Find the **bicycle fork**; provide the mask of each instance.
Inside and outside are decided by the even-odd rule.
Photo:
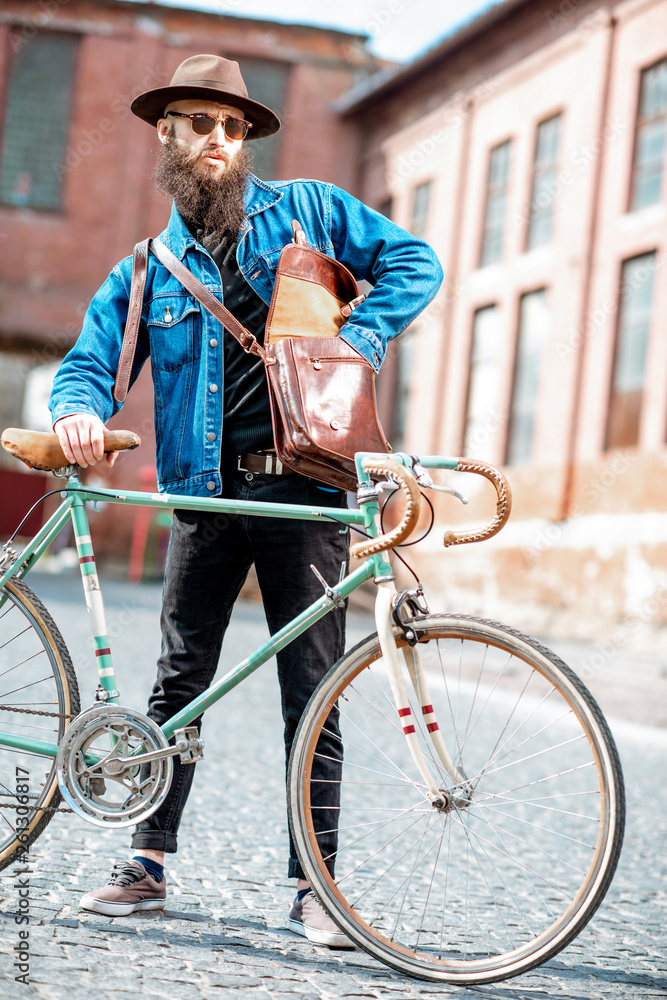
[[[418,740],[406,682],[392,626],[392,607],[396,592],[393,580],[377,582],[377,593],[375,605],[376,626],[382,652],[387,668],[390,686],[404,735],[413,760],[426,787],[425,796],[438,811],[447,811],[454,806],[465,806],[469,804],[470,791],[467,786],[467,779],[462,770],[456,767],[445,743],[436,718],[417,643],[413,646],[404,647],[402,651],[406,669],[420,705],[425,726],[437,755],[454,785],[455,789],[443,789],[428,763]]]

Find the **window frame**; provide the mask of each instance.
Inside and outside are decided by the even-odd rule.
[[[410,212],[407,230],[417,239],[426,240],[428,233],[428,221],[433,202],[433,195],[435,188],[435,179],[431,177],[421,179],[410,188],[410,203],[409,208]],[[415,220],[414,210],[417,191],[424,188],[428,189],[428,195],[426,203],[426,211],[423,217],[424,221],[423,229],[420,233],[416,233],[412,227]]]
[[[24,44],[29,45],[37,36],[68,37],[74,42],[72,54],[70,88],[68,108],[64,117],[64,130],[63,159],[67,154],[71,141],[79,83],[81,63],[81,51],[86,35],[69,27],[61,29],[50,25],[39,30]],[[13,29],[20,31],[21,25],[13,22],[8,25],[5,49],[5,64],[2,97],[0,104],[0,169],[5,145],[5,129],[7,122],[10,89],[15,53],[12,49],[10,38]],[[58,206],[35,205],[31,203],[23,204],[0,200],[0,211],[15,212],[27,211],[49,216],[62,217],[67,215],[66,192],[68,171],[59,178]]]
[[[496,310],[498,320],[502,318],[501,303],[497,300],[493,300],[474,305],[470,317],[469,329],[470,331],[468,352],[466,392],[463,407],[463,416],[461,434],[460,453],[466,457],[476,457],[468,454],[467,444],[469,427],[470,407],[473,378],[473,354],[475,346],[475,338],[476,320],[480,313],[490,309]],[[502,408],[503,389],[499,372],[498,395],[499,408]],[[492,462],[496,459],[484,459]],[[500,439],[496,438],[497,447]],[[500,452],[502,449],[502,442],[499,447]]]
[[[515,324],[515,335],[513,341],[513,353],[512,376],[510,384],[507,412],[507,427],[504,450],[504,465],[515,467],[533,464],[534,438],[531,442],[531,454],[527,460],[518,462],[510,458],[510,452],[512,445],[512,432],[514,420],[514,408],[515,392],[517,387],[522,327],[522,304],[526,298],[537,293],[542,292],[549,308],[549,298],[552,293],[552,286],[542,283],[519,292],[517,299],[517,306]],[[538,390],[535,398],[539,401],[539,384],[543,378],[541,358],[540,370],[538,376]],[[538,407],[536,406],[533,412],[533,435]]]
[[[608,385],[606,413],[604,432],[603,452],[613,451],[622,448],[638,448],[641,443],[641,432],[642,412],[644,405],[643,397],[646,386],[646,378],[647,364],[651,340],[652,327],[654,320],[654,311],[653,298],[655,291],[655,282],[651,290],[651,302],[646,341],[646,351],[644,359],[644,376],[642,386],[642,401],[639,409],[637,429],[637,440],[632,444],[612,444],[610,440],[612,416],[612,405],[615,393],[616,369],[621,343],[622,324],[624,317],[624,271],[627,264],[640,258],[652,256],[655,262],[652,281],[654,281],[659,258],[659,248],[655,246],[619,260],[618,269],[616,321],[614,325],[614,338]]]
[[[534,197],[535,183],[537,172],[537,154],[539,139],[539,131],[541,127],[557,118],[559,122],[559,129],[556,153],[553,163],[556,175],[558,178],[558,165],[561,153],[560,147],[561,145],[564,116],[564,108],[558,108],[549,113],[546,117],[542,117],[535,125],[534,130],[533,153],[531,164],[530,184],[528,210],[524,235],[523,246],[524,252],[530,252],[534,249],[548,245],[553,242],[555,235],[555,205],[558,195],[555,195],[551,204],[551,233],[547,241],[531,245],[530,240],[531,230],[534,219],[531,215]]]
[[[512,149],[515,137],[511,135],[487,147],[486,164],[486,179],[484,191],[483,207],[477,259],[477,268],[479,269],[502,262],[505,250],[505,244],[507,209],[507,200],[511,177],[512,159]],[[508,146],[507,167],[504,190],[506,200],[501,231],[501,244],[498,258],[488,261],[484,260],[485,252],[487,227],[486,223],[489,203],[490,181],[492,156],[494,152],[504,146]]]
[[[660,65],[667,62],[667,54],[649,64],[640,68],[637,77],[637,87],[636,91],[633,140],[631,148],[631,154],[626,205],[626,213],[639,212],[654,205],[659,204],[664,200],[665,192],[665,175],[667,168],[667,120],[666,127],[665,152],[663,156],[660,197],[655,201],[639,206],[635,206],[635,179],[637,166],[636,161],[639,141],[640,125],[640,118],[644,87],[644,80],[646,74]],[[662,116],[667,119],[667,108]]]

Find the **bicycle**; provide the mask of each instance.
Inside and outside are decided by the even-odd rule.
[[[162,495],[82,486],[77,467],[63,467],[53,436],[7,431],[4,446],[30,464],[50,468],[61,480],[62,503],[18,555],[7,543],[0,565],[0,823],[0,867],[20,858],[62,805],[102,827],[131,825],[156,809],[166,796],[174,755],[193,762],[202,758],[203,742],[190,722],[366,581],[376,582],[376,631],[343,655],[316,689],[300,723],[289,765],[288,804],[299,857],[316,894],[339,927],[362,949],[400,973],[434,982],[467,985],[489,983],[527,972],[555,955],[582,930],[602,902],[619,859],[624,827],[624,789],[618,754],[601,710],[576,674],[541,643],[508,626],[467,615],[430,613],[421,586],[397,594],[389,554],[415,529],[423,489],[435,487],[428,468],[480,473],[496,487],[498,509],[490,524],[474,532],[445,532],[445,546],[488,538],[506,523],[512,501],[503,475],[485,463],[435,456],[357,454],[358,508],[348,510]],[[324,595],[160,728],[140,713],[120,706],[85,503],[99,501],[164,509],[168,507],[314,520],[331,518],[368,536],[352,547],[360,564],[333,584],[320,578]],[[68,520],[72,521],[99,670],[96,703],[82,710],[73,666],[57,625],[23,580]],[[333,706],[339,707],[344,753],[336,858],[322,856],[313,820],[319,805],[312,765]],[[406,501],[400,524],[386,534],[381,523],[379,492],[399,488]],[[105,439],[108,450],[135,446],[135,436],[119,431]]]

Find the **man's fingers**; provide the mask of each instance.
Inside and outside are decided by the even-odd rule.
[[[104,456],[104,427],[101,423],[94,425],[90,428],[90,435],[89,439],[91,447],[93,459],[93,463],[101,460]]]
[[[67,426],[57,423],[55,429],[57,434],[66,459],[71,464],[76,464],[77,460]]]
[[[86,413],[64,418],[57,422],[54,428],[58,436],[66,458],[71,464],[77,464],[83,468],[93,465],[102,459],[104,455],[104,426],[100,419]]]
[[[89,434],[86,433],[86,429],[75,426],[70,432],[70,440],[73,452],[76,457],[77,462],[82,468],[86,468],[89,464],[93,464],[94,459]]]

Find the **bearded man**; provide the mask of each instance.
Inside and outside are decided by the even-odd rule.
[[[340,335],[378,370],[390,339],[401,333],[435,295],[443,275],[432,249],[340,189],[314,180],[266,183],[251,173],[248,140],[276,133],[281,123],[270,109],[249,98],[237,62],[202,54],[183,61],[168,86],[142,94],[132,104],[132,112],[158,130],[157,185],[174,199],[170,221],[160,238],[262,343],[280,249],[292,238],[292,220],[299,220],[310,245],[339,260],[375,287],[342,327]],[[275,458],[267,386],[261,360],[243,349],[154,256],[150,256],[132,384],[149,356],[154,384],[158,489],[172,494],[345,507],[346,495],[282,468]],[[212,683],[230,614],[251,565],[255,565],[268,625],[272,634],[321,596],[321,586],[309,567],[314,563],[326,580],[335,580],[348,556],[348,540],[336,524],[237,516],[224,531],[214,524],[215,514],[174,510],[163,591],[162,648],[147,714],[160,726]],[[121,407],[112,397],[130,294],[132,257],[119,262],[90,304],[79,339],[56,375],[50,405],[55,428],[68,461],[85,467],[102,460],[104,423]],[[174,757],[174,773],[167,799],[132,835],[133,859],[115,865],[109,883],[80,900],[83,908],[115,916],[166,906],[165,852],[176,853],[179,824],[195,770]],[[318,682],[344,651],[345,609],[338,607],[277,655],[287,757],[301,714]],[[290,832],[289,877],[297,879],[297,892],[287,926],[317,943],[341,947],[351,944],[315,900],[297,857]],[[327,788],[318,809],[323,855],[335,862],[337,818],[335,789],[342,755],[335,710],[327,726],[332,740],[317,756],[319,787]]]

